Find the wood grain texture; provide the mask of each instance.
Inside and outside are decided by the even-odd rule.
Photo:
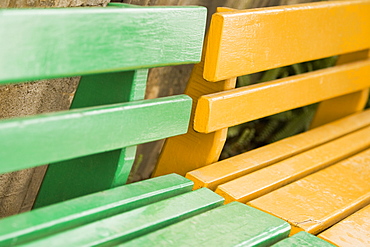
[[[232,203],[217,208],[183,221],[165,228],[124,243],[119,247],[138,246],[153,246],[153,243],[158,246],[179,246],[183,247],[188,246],[216,246],[220,247],[225,246],[268,246],[288,236],[290,229],[290,225],[282,220],[243,204],[239,203]]]
[[[336,223],[370,203],[370,182],[369,184],[370,168],[368,165],[370,158],[370,149],[352,157],[286,186],[254,200],[248,203],[248,204],[285,220],[289,222],[292,226],[292,234],[303,230],[313,234],[317,234]]]
[[[344,247],[357,246],[370,246],[370,205],[369,205],[346,218],[320,234],[317,236],[338,246]]]
[[[224,199],[207,189],[202,189],[180,195],[129,211],[125,213],[114,216],[53,235],[42,239],[25,244],[24,246],[77,246],[114,245],[162,228],[188,218],[222,205]]]
[[[226,203],[232,201],[239,201],[245,203],[302,178],[337,162],[353,155],[369,147],[370,145],[370,127],[367,127],[327,143],[277,163],[218,186],[215,192],[223,196]]]
[[[279,242],[278,243],[271,246],[272,247],[299,247],[303,246],[310,247],[333,247],[335,246],[313,235],[306,232],[300,232],[296,234]]]
[[[133,164],[136,150],[136,146],[132,146],[125,148],[78,158],[62,162],[58,162],[49,166],[36,200],[34,206],[36,208],[58,202],[125,184]],[[100,105],[120,103],[144,99],[148,70],[142,69],[140,70],[130,71],[92,75],[83,76],[80,82],[72,102],[71,109],[75,109]]]
[[[213,16],[208,37],[211,42],[206,56],[204,77],[210,81],[216,81],[297,63],[370,48],[369,36],[370,30],[370,22],[368,15],[370,8],[370,2],[367,0],[325,2],[279,7],[275,7],[256,10],[252,10],[218,13]]]
[[[0,82],[5,83],[17,81],[78,75],[92,73],[100,73],[153,67],[198,62],[200,58],[205,20],[206,9],[202,7],[192,7],[178,8],[174,7],[160,8],[130,8],[108,7],[106,8],[90,8],[42,9],[12,9],[0,10],[2,26],[0,30],[0,48],[3,55],[0,64],[3,69],[0,75]],[[24,67],[29,69],[20,71],[18,67]]]
[[[48,236],[64,230],[72,228],[121,213],[162,200],[191,191],[193,184],[192,182],[176,174],[168,175],[144,181],[119,187],[109,190],[71,200],[61,203],[4,219],[0,220],[0,245],[16,245]]]
[[[232,180],[293,156],[323,144],[364,127],[370,124],[370,110],[352,115],[301,134],[296,135],[242,154],[223,160],[187,173],[186,177],[194,181],[194,188],[198,188],[205,187],[214,190],[221,184]]]
[[[292,109],[322,101],[323,100],[359,91],[370,86],[370,81],[366,79],[370,77],[370,60],[365,60],[312,72],[272,81],[212,94],[201,97],[198,102],[194,120],[194,129],[205,134],[216,130],[250,121]]]
[[[187,96],[172,96],[167,98],[118,104],[80,109],[20,119],[2,120],[1,125],[1,139],[6,141],[1,143],[1,160],[6,160],[1,167],[2,172],[17,170],[55,161],[68,159],[94,153],[107,151],[151,141],[186,132],[188,125],[191,103],[191,99]]]
[[[369,97],[369,88],[356,92],[334,98],[321,102],[320,103],[313,119],[311,123],[310,128],[314,128],[322,125],[336,120],[351,114],[362,111],[366,105]],[[370,57],[370,50],[363,50],[357,52],[341,55],[337,61],[337,65],[345,64],[361,60],[365,60]]]

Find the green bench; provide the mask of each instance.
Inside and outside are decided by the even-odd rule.
[[[144,97],[148,68],[160,66],[194,63],[200,59],[204,31],[206,10],[202,8],[130,8],[126,5],[114,5],[107,8],[29,9],[1,9],[0,47],[2,56],[0,62],[0,83],[5,84],[31,80],[83,75],[69,111],[60,112],[31,117],[3,120],[0,125],[0,147],[1,173],[9,172],[51,163],[48,169],[35,204],[36,208],[57,202],[125,184],[133,162],[137,144],[148,142],[183,133],[187,130],[191,100],[188,96],[176,96],[160,99],[141,101]],[[183,27],[177,26],[180,21]]]
[[[199,62],[204,33],[206,10],[201,7],[158,7],[150,8],[119,4],[112,4],[106,8],[26,9],[0,9],[1,84],[18,83],[23,81],[83,75],[72,103],[71,110],[20,118],[0,120],[0,172],[4,173],[46,164],[50,164],[35,203],[34,210],[0,220],[0,246],[20,245],[25,246],[61,246],[124,245],[136,246],[143,241],[147,244],[157,243],[163,245],[213,245],[217,243],[227,246],[241,244],[246,241],[261,245],[270,245],[288,236],[291,227],[286,222],[237,202],[223,207],[224,199],[207,188],[192,192],[193,182],[181,176],[173,174],[125,185],[135,155],[136,145],[147,142],[186,133],[188,127],[192,101],[190,97],[182,95],[143,101],[148,69],[154,67]]]

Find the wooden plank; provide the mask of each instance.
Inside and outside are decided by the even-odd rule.
[[[320,103],[317,109],[314,117],[311,122],[310,128],[314,128],[322,125],[336,120],[351,114],[362,111],[366,105],[369,97],[369,90],[368,88],[361,91],[341,96],[324,101]],[[370,57],[370,50],[364,50],[360,51],[341,55],[337,61],[337,65],[343,64],[350,63],[355,61],[364,60]]]
[[[35,241],[26,244],[23,246],[92,246],[104,244],[109,245],[115,245],[121,242],[140,236],[201,213],[216,207],[222,205],[223,201],[221,197],[209,190],[204,188],[164,200],[145,206],[114,216],[69,230]]]
[[[282,160],[298,154],[322,144],[364,127],[370,124],[370,110],[362,112],[347,117],[304,133],[293,136],[265,146],[212,164],[187,173],[186,177],[194,181],[194,188],[199,188],[204,187],[215,190],[218,185],[222,184],[265,167]]]
[[[361,61],[294,76],[272,81],[212,94],[203,96],[199,100],[195,114],[194,125],[194,130],[204,133],[208,133],[223,128],[232,126],[281,112],[314,103],[327,99],[354,92],[364,89],[370,86],[370,81],[365,78],[370,78],[370,58],[369,60]]]
[[[304,230],[312,234],[317,234],[370,203],[370,185],[369,181],[370,171],[370,151],[369,149],[361,153],[341,162],[284,187],[252,201],[247,204],[272,214],[289,222],[292,226],[291,234]]]
[[[335,1],[266,8],[219,13],[213,14],[209,34],[210,45],[206,57],[204,77],[210,81],[216,81],[297,63],[366,49],[370,47],[370,21],[368,17],[370,12],[370,2],[366,0],[357,0],[353,1]]]
[[[333,226],[327,230],[317,236],[321,238],[338,246],[344,247],[355,246],[370,246],[370,205],[369,205],[346,218]]]
[[[235,202],[212,210],[170,226],[119,245],[120,247],[137,246],[194,246],[216,246],[220,247],[225,246],[268,246],[288,236],[290,231],[290,225],[284,221],[261,211],[240,203]]]
[[[132,167],[134,161],[136,150],[136,146],[133,146],[124,148],[77,158],[49,165],[48,169],[34,205],[34,209],[43,206],[111,188],[117,186],[125,184]],[[148,70],[142,69],[140,70],[82,76],[71,105],[71,109],[127,102],[144,99]]]
[[[303,246],[312,247],[333,247],[335,246],[313,235],[306,232],[300,232],[290,237],[285,239],[271,246],[272,247],[299,247]]]
[[[0,49],[2,55],[0,59],[0,83],[7,83],[25,80],[52,78],[86,74],[112,72],[160,66],[198,62],[200,60],[206,17],[206,9],[202,7],[152,7],[130,8],[109,7],[105,8],[70,8],[48,9],[0,9],[1,22],[0,33]],[[22,70],[18,68],[28,68]]]
[[[191,191],[193,184],[192,182],[176,174],[168,175],[123,186],[71,200],[25,213],[0,220],[0,245],[4,246],[13,245],[17,245],[29,241],[41,238],[68,229],[127,211],[162,200]]]
[[[7,172],[39,165],[51,162],[69,159],[89,154],[113,150],[124,147],[160,139],[186,132],[190,115],[191,100],[188,96],[180,95],[165,98],[87,108],[17,119],[12,119],[1,121],[0,128],[0,137],[3,141],[0,145],[0,160],[2,160],[1,172]]]
[[[310,150],[262,169],[246,175],[221,185],[219,185],[215,192],[226,198],[226,202],[234,201],[247,202],[277,189],[324,168],[350,156],[363,150],[370,146],[370,126]]]

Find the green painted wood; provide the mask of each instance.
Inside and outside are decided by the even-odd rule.
[[[128,240],[169,225],[219,206],[223,204],[223,198],[208,189],[203,188],[198,190],[187,193],[135,209],[125,213],[114,216],[73,229],[69,230],[35,241],[25,244],[25,246],[85,246],[108,245],[114,245],[122,241]]]
[[[68,229],[124,212],[165,199],[188,192],[192,190],[193,182],[176,174],[172,174],[155,178],[131,184],[71,200],[21,214],[10,217],[0,220],[0,246],[17,245],[28,241],[37,239]]]
[[[272,245],[274,247],[299,247],[303,246],[312,247],[333,247],[336,245],[333,245],[311,234],[302,231],[288,238],[281,241],[276,244]]]
[[[65,160],[90,154],[107,151],[160,139],[179,134],[186,133],[188,126],[191,104],[191,97],[180,95],[157,99],[86,108],[22,118],[4,120],[0,122],[0,140],[0,158],[1,162],[0,169],[1,173],[13,171],[56,161]]]
[[[287,237],[290,231],[290,226],[287,222],[268,214],[238,202],[233,202],[226,205],[193,217],[162,229],[137,238],[120,245],[120,247],[137,246],[143,247],[148,246],[208,246],[212,247],[235,246],[269,246]]]
[[[138,8],[142,7],[142,6],[130,4],[122,3],[109,3],[108,6],[110,7],[114,7],[129,8]]]
[[[119,149],[64,161],[49,165],[33,208],[37,208],[80,196],[125,184],[131,170],[134,160],[136,152],[136,146],[132,146],[123,149]],[[148,70],[146,69],[141,70],[111,73],[83,76],[81,79],[71,106],[71,109],[87,107],[98,105],[112,104],[144,99]]]
[[[53,78],[86,74],[112,72],[178,64],[194,63],[200,60],[206,16],[206,9],[202,7],[150,7],[130,8],[113,6],[104,8],[69,8],[47,9],[0,9],[0,16],[0,69],[0,83],[8,83],[27,80]]]

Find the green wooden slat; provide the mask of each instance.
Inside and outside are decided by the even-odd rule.
[[[223,198],[206,188],[203,188],[198,190],[187,193],[161,201],[121,214],[114,216],[67,231],[59,233],[25,245],[26,246],[93,246],[105,244],[114,245],[118,242],[128,240],[177,222],[184,219],[206,211],[223,204]]]
[[[122,247],[135,246],[145,247],[143,246],[204,246],[216,247],[229,246],[269,246],[288,236],[290,231],[290,226],[287,222],[268,214],[238,202],[233,202],[222,207],[217,208],[202,214],[140,237],[127,242],[118,246]]]
[[[178,175],[174,174],[163,176],[123,186],[113,189],[78,198],[40,209],[17,215],[0,220],[0,246],[16,245],[21,243],[39,238],[94,221],[124,212],[187,192],[192,191],[193,182]]]
[[[142,6],[130,4],[120,3],[109,3],[108,6],[110,7],[114,7],[129,8],[138,8],[142,7]]]
[[[306,232],[300,232],[296,234],[273,245],[273,247],[299,247],[303,246],[312,247],[333,247],[335,246],[313,235]]]
[[[183,94],[164,98],[87,108],[17,119],[4,120],[0,122],[0,158],[1,162],[0,173],[8,172],[57,161],[78,157],[89,154],[107,151],[160,139],[179,134],[186,133],[188,125],[191,105],[191,99]]]
[[[132,146],[123,149],[119,149],[64,161],[49,165],[37,197],[33,208],[37,208],[80,196],[125,184],[131,170],[134,160],[136,152],[136,146]],[[146,69],[141,70],[111,73],[83,76],[80,81],[71,106],[72,109],[101,105],[119,103],[130,101],[144,99],[148,70]]]
[[[194,63],[200,60],[206,16],[206,9],[202,7],[156,7],[122,8],[114,6],[103,8],[69,8],[47,9],[0,9],[0,83],[7,83],[26,80],[53,78],[86,74],[111,72],[177,64]]]

